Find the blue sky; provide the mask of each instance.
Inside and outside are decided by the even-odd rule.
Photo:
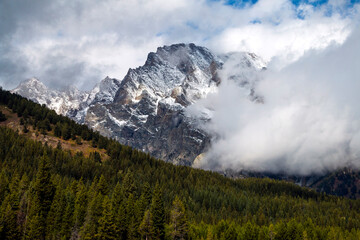
[[[232,6],[235,8],[241,8],[250,7],[257,3],[259,1],[257,0],[208,0],[211,2],[223,2],[224,4],[225,5]],[[320,7],[328,4],[330,0],[291,0],[291,2],[295,7],[299,7],[301,5],[310,5],[316,8],[316,7]],[[350,0],[345,4],[345,8],[342,9],[343,13],[343,14],[347,14],[347,10],[351,10],[351,9],[354,5],[355,4],[360,2],[360,0]],[[333,10],[332,7],[329,7],[329,11],[326,14],[330,17]],[[301,13],[298,18],[302,18]]]
[[[249,5],[251,5],[250,6],[258,2],[258,0],[224,0],[225,4],[237,7],[243,7]],[[309,1],[310,0],[291,0],[291,1],[295,6],[299,6],[301,4],[309,4],[316,7],[316,6],[320,6],[328,3],[328,0]],[[359,3],[360,0],[350,0],[348,6],[349,4],[349,7],[353,6],[354,5],[352,4]],[[212,1],[222,1],[220,0],[209,0]]]
[[[226,0],[223,2],[227,5],[230,5],[236,7],[243,7],[249,5],[251,6],[252,5],[258,2],[258,0]],[[291,0],[291,1],[294,5],[298,6],[303,3],[308,4],[310,4],[314,6],[317,6],[325,4],[329,1],[327,0],[312,1],[304,0]],[[351,0],[351,2],[355,2],[359,0]],[[212,1],[222,1],[220,0],[209,0]]]

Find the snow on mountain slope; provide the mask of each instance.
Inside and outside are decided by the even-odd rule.
[[[194,44],[184,45],[186,44],[175,44],[177,45],[166,46],[158,49],[156,53],[150,53],[144,66],[134,69],[130,69],[123,81],[119,91],[117,95],[116,100],[123,103],[134,103],[140,100],[146,93],[151,98],[159,100],[169,98],[174,98],[176,103],[186,106],[203,97],[209,92],[215,89],[218,82],[216,78],[216,71],[224,63],[217,57],[205,48],[195,46]]]
[[[117,79],[106,77],[106,78],[96,85],[90,93],[86,101],[87,105],[92,105],[96,103],[108,104],[112,102],[119,87],[120,83]]]
[[[191,165],[196,157],[205,152],[210,145],[211,136],[198,126],[198,121],[194,121],[185,111],[188,107],[211,92],[215,92],[223,76],[236,81],[243,87],[253,90],[254,84],[251,74],[264,68],[266,64],[256,55],[249,53],[233,53],[217,56],[205,48],[191,44],[176,44],[169,46],[159,47],[156,52],[150,52],[144,65],[135,69],[130,69],[122,81],[106,77],[89,92],[80,92],[74,88],[62,92],[50,90],[36,79],[29,80],[22,83],[12,91],[42,104],[45,104],[59,113],[70,117],[80,123],[84,123],[104,135],[115,138],[120,142],[137,148],[150,153],[154,156],[178,164]],[[208,109],[203,109],[205,115],[210,119],[211,115]],[[238,69],[231,73],[231,68]],[[249,91],[250,96],[254,91]],[[227,75],[223,75],[225,70]]]
[[[110,104],[114,99],[115,95],[119,88],[120,84],[119,80],[112,78],[106,77],[91,90],[87,95],[86,99],[80,104],[78,108],[74,108],[66,114],[71,118],[80,123],[84,123],[87,112],[89,108],[97,104],[101,104],[103,105]]]
[[[12,90],[12,92],[17,93],[22,96],[32,100],[40,104],[47,104],[45,105],[51,104],[51,98],[56,97],[57,94],[55,92],[51,91],[41,82],[35,78],[32,78],[27,80],[20,83],[18,87]]]
[[[12,90],[13,93],[16,93],[34,101],[40,104],[45,104],[50,108],[54,110],[59,114],[66,115],[70,110],[74,109],[78,109],[81,103],[86,99],[88,94],[80,91],[74,87],[68,87],[65,91],[60,91],[52,90],[48,88],[41,82],[37,78],[32,78],[22,82],[18,87]]]

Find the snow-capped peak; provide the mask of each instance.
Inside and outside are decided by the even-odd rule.
[[[107,104],[112,102],[114,98],[116,93],[118,90],[120,85],[120,81],[114,78],[111,78],[107,76],[91,90],[88,97],[86,101],[88,105],[93,105],[97,103]]]
[[[208,49],[191,44],[173,44],[175,45],[161,47],[157,49],[156,53],[149,53],[145,65],[135,69],[130,69],[128,73],[122,82],[120,88],[121,90],[115,98],[121,102],[136,102],[144,96],[145,94],[157,102],[161,100],[172,96],[175,90],[181,88],[181,91],[176,91],[182,94],[181,97],[184,100],[177,99],[177,102],[185,106],[195,101],[205,95],[218,84],[214,81],[216,73],[216,69],[220,68],[223,63],[220,58],[211,53]]]
[[[36,78],[30,78],[20,83],[17,88],[16,88],[12,91],[24,91],[28,89],[30,90],[47,91],[48,89],[43,83]]]
[[[35,78],[30,78],[20,83],[16,88],[11,91],[14,93],[16,93],[41,104],[46,104],[46,105],[50,104],[50,102],[48,98],[52,96],[53,94],[42,82]]]
[[[84,99],[85,96],[87,96],[87,93],[80,92],[76,87],[72,86],[67,87],[64,91],[51,90],[40,81],[35,78],[31,78],[20,83],[16,88],[11,91],[14,93],[16,93],[34,101],[40,104],[45,104],[50,108],[54,110],[59,114],[66,115],[69,110],[78,108],[80,104]]]

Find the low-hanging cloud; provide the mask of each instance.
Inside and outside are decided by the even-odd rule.
[[[248,96],[249,90],[242,87],[235,81],[227,79],[235,72],[229,72],[226,68],[226,64],[222,75],[223,81],[217,93],[198,103],[199,108],[207,107],[212,109],[212,119],[204,128],[215,136],[212,147],[201,162],[197,163],[201,168],[223,170],[227,169],[257,171],[305,175],[324,172],[347,166],[360,167],[360,110],[358,106],[360,99],[359,91],[360,87],[360,44],[358,40],[360,36],[360,31],[356,31],[342,46],[334,45],[323,51],[311,51],[298,61],[279,71],[270,69],[259,73],[260,80],[255,83],[255,93],[263,98],[264,103],[254,102]]]

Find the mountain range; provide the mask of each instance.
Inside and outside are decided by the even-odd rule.
[[[242,71],[230,75],[229,77],[248,90],[249,96],[255,100],[254,89],[254,84],[251,79],[247,77],[249,72],[260,71],[266,68],[266,63],[259,57],[252,53],[232,53],[220,55],[216,55],[206,48],[190,44],[175,44],[170,46],[159,47],[156,52],[149,53],[144,65],[135,69],[129,69],[127,74],[122,80],[106,77],[89,92],[78,91],[74,86],[61,91],[51,89],[35,78],[24,81],[16,88],[11,91],[17,93],[40,104],[44,104],[58,113],[67,116],[81,124],[85,124],[105,136],[114,138],[122,143],[150,153],[155,157],[177,164],[192,166],[197,157],[204,153],[210,147],[212,136],[201,128],[201,123],[211,120],[211,110],[203,108],[200,118],[195,118],[186,113],[186,108],[209,94],[216,91],[222,80],[221,71],[227,64],[231,64]]]

